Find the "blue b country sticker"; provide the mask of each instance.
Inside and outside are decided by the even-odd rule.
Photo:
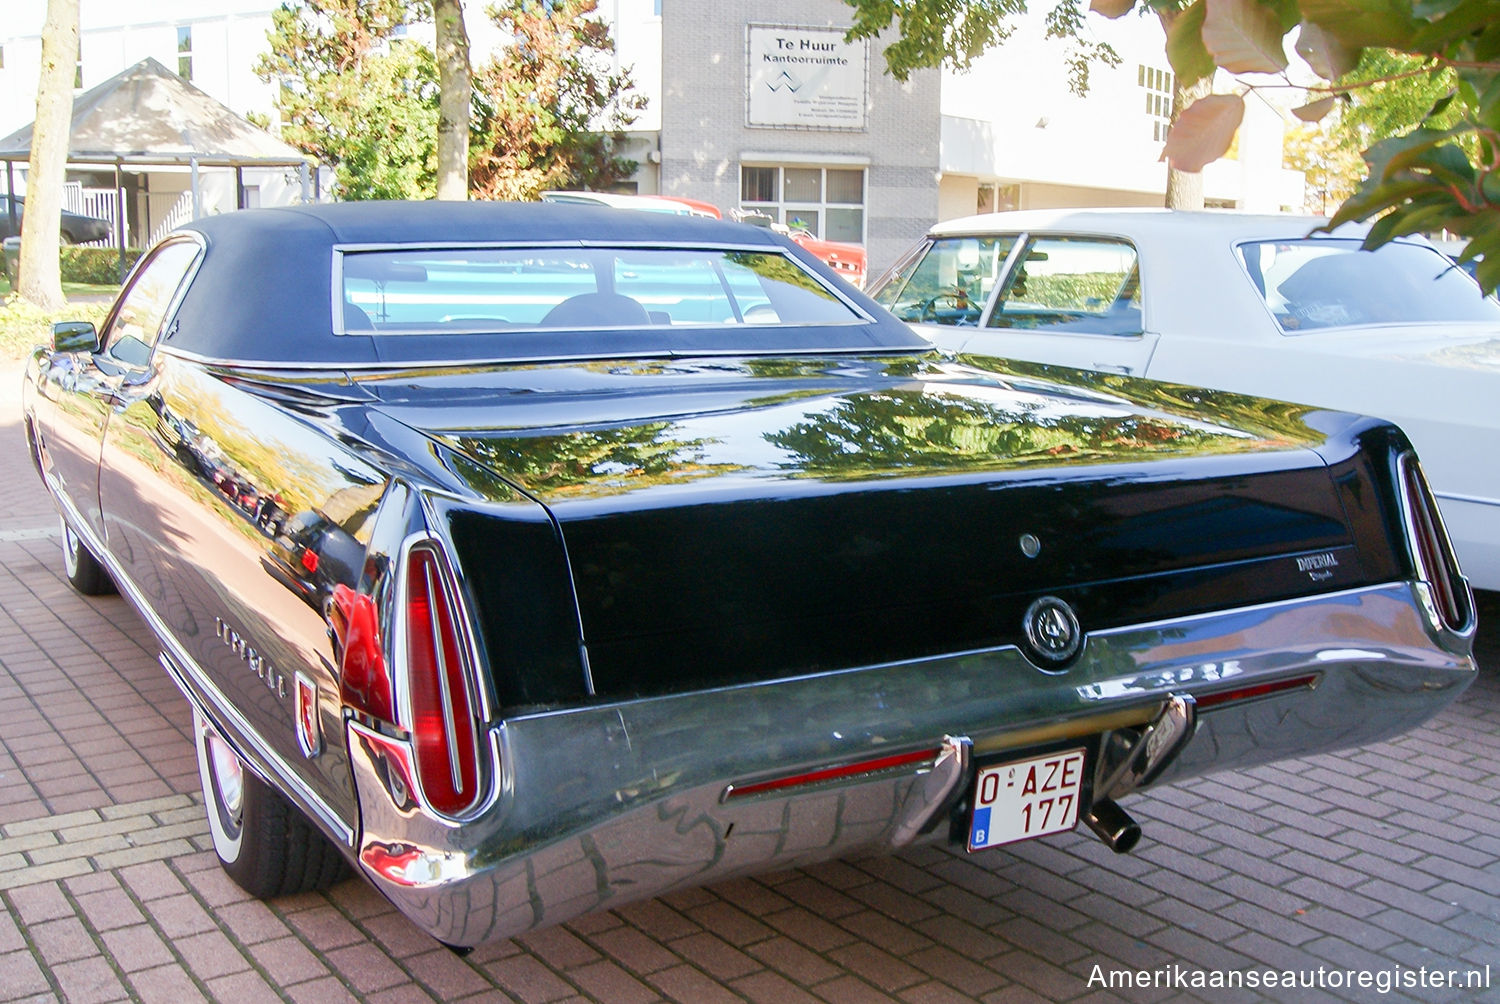
[[[971,846],[980,847],[985,846],[988,842],[987,838],[990,825],[991,808],[985,808],[974,811],[972,823],[970,842]]]

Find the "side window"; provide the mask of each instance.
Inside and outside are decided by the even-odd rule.
[[[875,298],[905,322],[951,325],[976,325],[1016,239],[1012,236],[986,237],[947,237],[934,240],[920,259],[910,263],[877,293]]]
[[[122,298],[103,339],[107,355],[125,365],[138,368],[147,364],[176,293],[200,251],[198,245],[192,241],[180,240],[160,247],[137,274]]]
[[[1017,266],[1013,269],[989,319],[990,328],[1048,329],[1072,333],[1111,335],[1134,335],[1142,332],[1140,283],[1136,251],[1129,243],[1117,240],[1061,237],[1032,239]]]

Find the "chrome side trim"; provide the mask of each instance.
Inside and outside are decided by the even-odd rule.
[[[609,353],[553,354],[542,356],[508,356],[499,361],[506,365],[533,365],[610,360],[715,358],[791,358],[831,356],[858,356],[880,358],[903,356],[922,356],[935,351],[931,346],[881,346],[864,345],[855,347],[783,347],[761,350],[729,349],[720,350],[704,349],[678,350],[656,349],[634,353],[615,351]],[[358,374],[406,371],[416,369],[471,368],[487,362],[477,358],[428,359],[388,362],[351,363],[347,362],[292,362],[281,360],[254,360],[214,357],[163,345],[158,351],[183,360],[218,369],[290,372],[321,372]],[[852,327],[858,325],[852,321],[849,325],[824,325],[824,327]]]
[[[1470,495],[1452,492],[1444,492],[1433,489],[1432,494],[1436,499],[1490,506],[1500,506],[1500,499],[1482,496]]]
[[[162,646],[161,662],[189,702],[206,713],[216,726],[227,721],[234,734],[222,736],[228,741],[242,740],[249,748],[236,750],[251,767],[277,787],[347,849],[354,847],[354,830],[290,768],[223,694],[209,676],[188,653],[146,601],[143,593],[85,522],[48,474],[44,479],[50,493],[70,519],[70,525],[86,543],[96,558],[106,567],[120,592],[131,604]],[[194,688],[212,704],[207,708]]]

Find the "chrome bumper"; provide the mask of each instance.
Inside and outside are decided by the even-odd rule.
[[[490,733],[498,784],[482,811],[463,823],[432,818],[413,805],[402,743],[350,725],[350,756],[362,813],[357,854],[367,877],[418,925],[448,945],[474,945],[679,888],[948,836],[948,812],[973,779],[971,763],[1067,740],[1092,741],[1091,757],[1111,734],[1137,736],[1178,696],[1248,695],[1202,709],[1190,741],[1136,776],[1142,785],[1371,742],[1411,729],[1450,703],[1475,676],[1469,637],[1444,634],[1428,617],[1420,586],[1394,584],[1093,634],[1083,657],[1066,674],[1043,675],[1011,647],[809,677],[507,719]],[[1255,693],[1258,684],[1311,677],[1310,684],[1268,694]],[[1113,766],[1096,797],[1125,793]]]

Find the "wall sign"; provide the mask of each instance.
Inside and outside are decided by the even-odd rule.
[[[751,24],[747,26],[747,125],[754,127],[863,131],[866,124],[868,43],[864,40],[852,43],[844,42],[845,29],[830,27],[802,27],[781,25]]]

